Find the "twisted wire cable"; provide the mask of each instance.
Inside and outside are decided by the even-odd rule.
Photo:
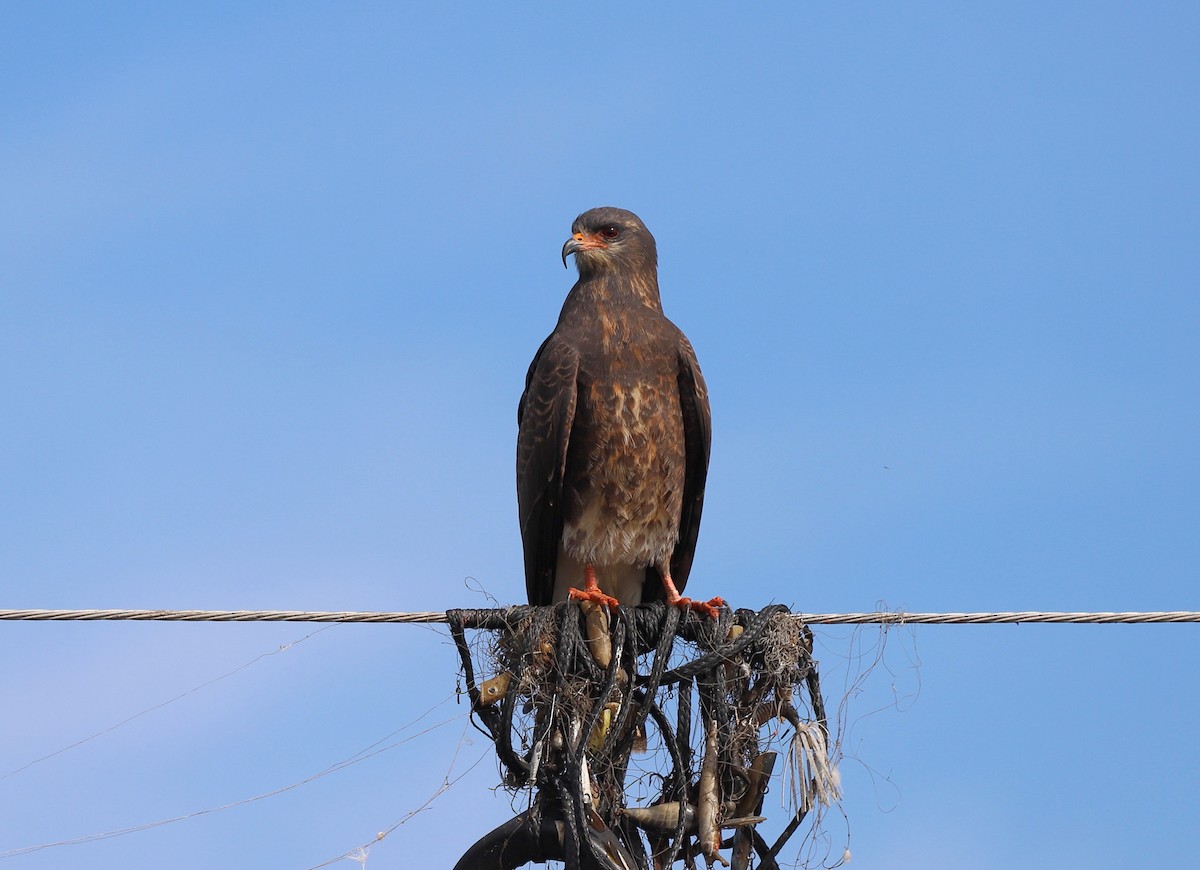
[[[444,624],[449,621],[445,612],[243,610],[180,610],[156,609],[100,610],[0,609],[0,621],[157,621],[180,622],[309,622],[313,623]],[[792,613],[794,618],[808,625],[845,625],[868,624],[909,625],[950,624],[1119,624],[1200,623],[1200,611],[1172,611],[1068,612],[1056,611],[946,612],[875,611],[851,613]],[[499,612],[508,613],[522,608],[506,608]]]

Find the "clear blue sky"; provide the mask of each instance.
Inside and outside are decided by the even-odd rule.
[[[618,5],[43,4],[7,8],[0,26],[0,607],[430,609],[519,601],[523,593],[513,480],[515,408],[526,367],[574,278],[558,261],[573,216],[606,203],[636,210],[658,237],[665,309],[694,341],[711,390],[715,433],[704,525],[689,590],[754,608],[777,600],[802,610],[1199,609],[1200,470],[1200,12],[1194,3],[656,5],[653,11]],[[408,627],[0,623],[0,868],[310,868],[368,841],[426,802],[450,767],[475,770],[370,851],[365,867],[449,866],[470,841],[511,814],[491,757],[452,700],[411,730],[387,736],[454,693],[456,663],[443,633]],[[854,868],[1190,867],[1195,855],[1197,627],[930,627],[890,634],[881,666],[849,702],[843,771]],[[116,838],[3,858],[4,852],[209,810],[297,783],[385,738],[380,748],[448,718],[445,727],[271,798]],[[829,703],[838,704],[877,633],[819,632]],[[302,642],[68,751],[12,772],[304,637]],[[833,855],[845,848],[846,821],[828,817]]]

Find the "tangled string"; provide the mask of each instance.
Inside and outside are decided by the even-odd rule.
[[[827,725],[809,631],[780,604],[755,611],[723,609],[715,621],[659,603],[614,611],[572,602],[552,606],[447,612],[475,718],[494,743],[509,788],[529,790],[529,808],[478,840],[456,865],[456,870],[502,870],[559,859],[570,870],[665,870],[680,860],[694,868],[696,857],[748,869],[753,853],[762,869],[778,868],[776,857],[815,803],[837,800],[837,777],[827,758]],[[763,799],[778,755],[772,748],[785,726],[790,724],[795,813],[774,843],[768,844],[759,831]],[[466,630],[489,631],[491,642],[470,647]],[[627,804],[630,785],[649,800],[639,807]],[[632,757],[648,752],[659,766],[649,771]],[[494,674],[480,683],[477,673]]]

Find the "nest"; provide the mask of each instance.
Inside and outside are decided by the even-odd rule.
[[[594,604],[448,612],[475,719],[495,744],[507,787],[529,793],[529,808],[479,840],[461,859],[456,870],[507,870],[530,862],[563,861],[569,870],[667,870],[681,860],[691,869],[702,855],[710,866],[778,868],[777,855],[813,808],[839,799],[837,774],[828,757],[828,731],[809,630],[779,604],[757,611],[723,609],[717,621],[659,603],[611,612]],[[792,818],[771,845],[759,831],[764,796],[788,730],[787,762]],[[466,641],[466,629],[480,630],[473,647]],[[477,673],[494,675],[477,682]]]

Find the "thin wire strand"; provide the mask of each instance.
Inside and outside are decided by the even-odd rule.
[[[453,777],[454,769],[465,746],[470,744],[469,736],[470,724],[466,722],[442,782],[428,798],[419,806],[411,810],[387,828],[381,831],[370,841],[312,867],[308,870],[317,870],[347,860],[357,861],[364,866],[373,846],[380,842],[414,817],[430,808],[435,801],[471,772],[491,753],[485,748],[471,765]]]
[[[371,758],[426,735],[453,722],[466,718],[468,714],[461,712],[433,724],[418,732],[381,746],[384,741],[407,730],[456,697],[453,693],[427,710],[415,719],[370,746],[303,779],[270,791],[224,804],[118,829],[55,841],[0,851],[0,860],[20,856],[55,847],[84,844],[140,832],[231,809],[280,795],[309,784],[321,778],[365,761]]]
[[[276,649],[263,653],[233,669],[218,676],[209,679],[171,698],[153,705],[57,750],[38,757],[0,775],[0,782],[24,771],[31,767],[74,749],[120,728],[140,718],[181,700],[210,686],[233,676],[265,659],[287,651],[320,633],[329,630],[332,626],[326,625],[298,639],[279,645]]]
[[[396,624],[401,623],[433,624],[449,622],[444,612],[348,612],[259,610],[249,611],[170,610],[10,610],[0,610],[0,620],[15,621],[158,621],[181,622],[284,622]],[[1200,611],[1053,612],[1035,611],[933,613],[929,612],[876,611],[853,613],[792,613],[793,618],[811,625],[870,624],[1015,624],[1019,623],[1092,624],[1200,623]]]

